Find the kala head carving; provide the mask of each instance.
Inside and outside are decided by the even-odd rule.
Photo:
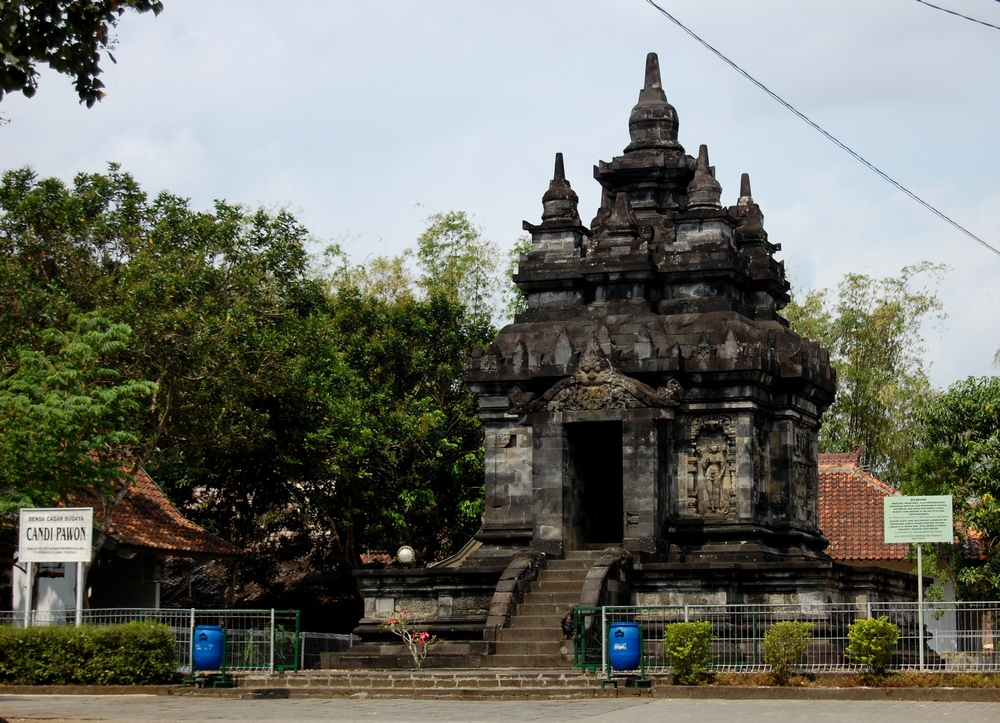
[[[586,349],[579,359],[578,368],[575,374],[576,379],[581,385],[592,386],[606,384],[611,380],[613,369],[602,348],[596,334],[592,334],[591,339]]]

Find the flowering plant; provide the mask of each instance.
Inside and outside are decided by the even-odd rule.
[[[428,652],[440,642],[436,637],[425,631],[416,632],[409,628],[410,623],[407,619],[405,610],[399,610],[391,613],[382,625],[387,628],[393,633],[401,638],[413,657],[415,667],[419,670]]]

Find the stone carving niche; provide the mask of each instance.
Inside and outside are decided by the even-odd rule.
[[[736,489],[734,482],[736,474],[736,435],[734,422],[728,417],[697,419],[692,422],[688,460],[688,513],[700,516],[715,515],[725,515],[735,511]]]

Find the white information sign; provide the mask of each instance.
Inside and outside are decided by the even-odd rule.
[[[20,527],[18,557],[19,562],[89,562],[92,554],[93,518],[93,508],[38,508],[34,509],[22,508],[20,512]]]
[[[951,495],[938,495],[936,496],[900,496],[884,498],[884,534],[886,543],[913,543],[952,542],[954,535]]]

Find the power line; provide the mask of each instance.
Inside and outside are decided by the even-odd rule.
[[[751,75],[696,34],[653,0],[645,0],[654,8],[728,65],[800,119],[887,182],[947,223],[998,256],[1000,256],[1000,251],[952,219],[894,179],[835,137]]]
[[[1000,30],[1000,26],[995,25],[957,12],[952,10],[935,5],[924,0],[915,0],[919,3],[929,7],[972,22],[994,29]]]

